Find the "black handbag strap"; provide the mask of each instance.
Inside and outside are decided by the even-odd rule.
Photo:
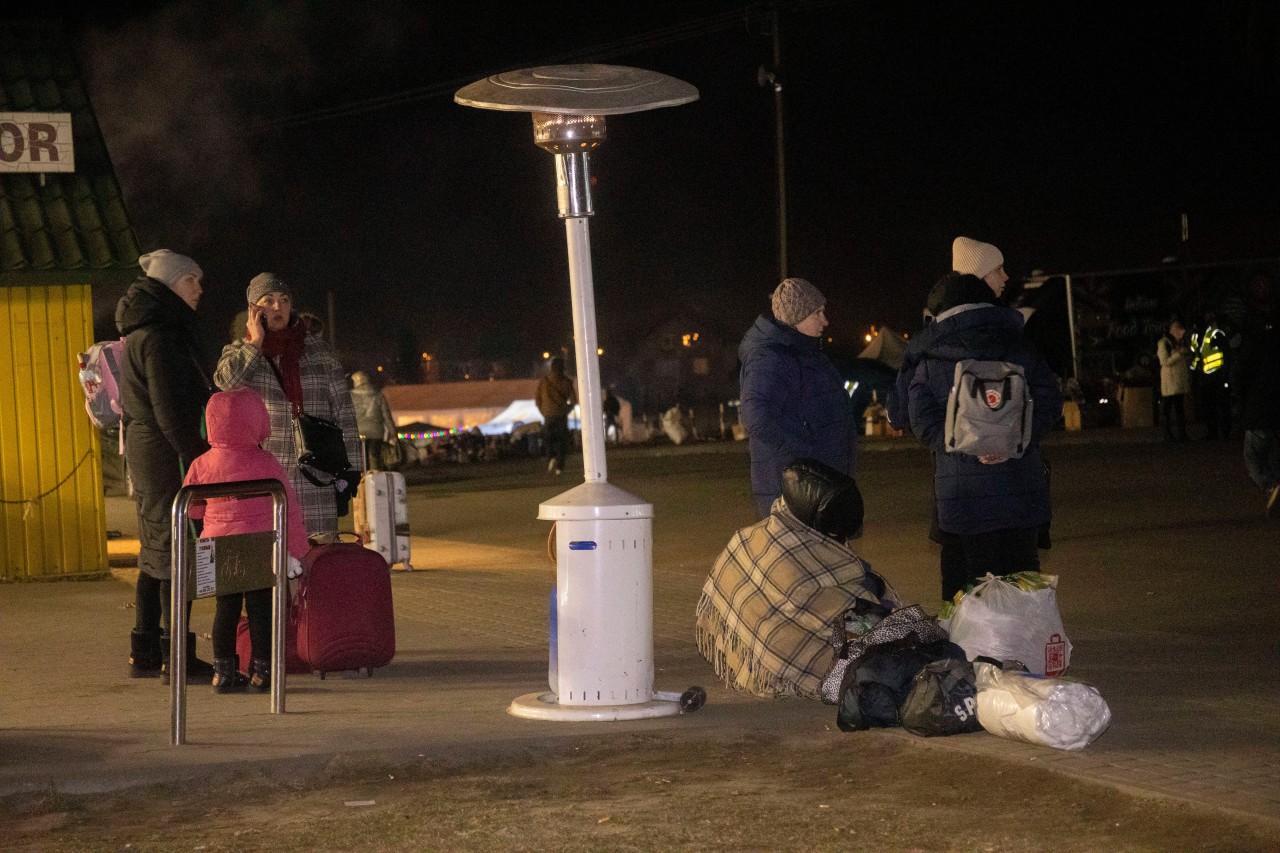
[[[303,477],[316,487],[333,487],[338,479],[338,475],[330,475],[328,480],[322,479],[312,472],[311,467],[299,462],[298,468]],[[286,402],[289,402],[281,373],[278,367],[266,353],[260,351],[261,358],[266,361],[285,395]],[[306,414],[304,408],[299,404],[299,414]],[[298,415],[294,415],[292,419],[296,425]]]
[[[286,402],[292,403],[288,399],[288,393],[283,381],[282,375],[278,367],[268,355],[260,350],[261,357],[267,363],[274,375],[285,397]],[[298,403],[298,413],[304,413],[305,411],[301,402]]]

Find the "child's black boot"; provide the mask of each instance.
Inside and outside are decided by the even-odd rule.
[[[213,673],[212,686],[215,693],[221,694],[244,691],[247,681],[239,671],[239,657],[234,655],[227,658],[215,658],[213,662]]]
[[[270,691],[271,682],[270,678],[271,664],[269,660],[255,658],[251,661],[249,687],[256,692],[263,693]]]

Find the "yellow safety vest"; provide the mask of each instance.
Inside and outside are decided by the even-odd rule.
[[[1200,370],[1206,375],[1212,374],[1223,368],[1225,361],[1225,353],[1222,346],[1226,339],[1226,335],[1224,331],[1214,326],[1210,326],[1205,329],[1204,334],[1194,333],[1191,340],[1191,347],[1193,354],[1192,370]]]

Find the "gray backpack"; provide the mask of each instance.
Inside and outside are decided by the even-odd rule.
[[[956,364],[953,383],[947,402],[945,428],[945,448],[948,453],[964,453],[976,456],[991,455],[1019,458],[1023,455],[1030,440],[1033,406],[1023,367],[1007,362],[975,360],[962,360]]]

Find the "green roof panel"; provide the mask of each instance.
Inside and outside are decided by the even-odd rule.
[[[0,21],[0,112],[70,112],[72,117],[76,172],[72,173],[0,173],[0,286],[132,278],[137,271],[138,246],[108,154],[79,73],[75,55],[60,23],[51,21]]]

